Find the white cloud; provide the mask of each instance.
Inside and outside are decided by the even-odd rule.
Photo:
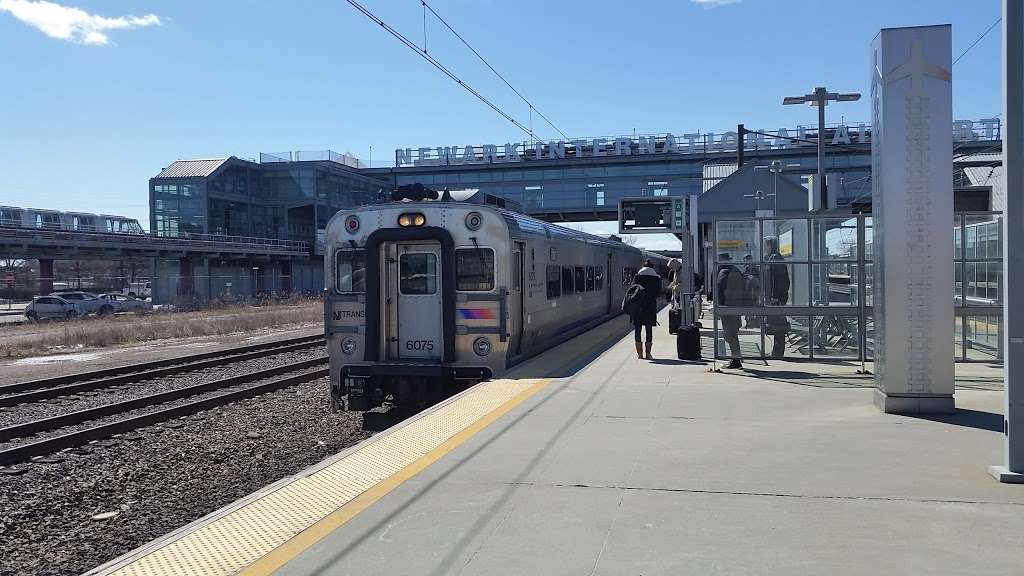
[[[694,3],[702,6],[706,8],[713,8],[724,5],[740,3],[743,0],[689,0]]]
[[[0,0],[0,12],[8,12],[17,19],[38,29],[50,37],[88,45],[105,45],[110,43],[106,31],[161,25],[160,19],[155,15],[106,17],[90,14],[84,10],[43,0]]]

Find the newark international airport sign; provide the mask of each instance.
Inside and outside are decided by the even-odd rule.
[[[734,131],[719,134],[711,132],[684,133],[678,136],[671,133],[637,137],[591,138],[479,145],[402,148],[395,151],[396,166],[464,165],[473,164],[510,163],[539,160],[660,154],[700,154],[736,151],[738,134]],[[801,148],[815,145],[816,128],[800,127],[793,129],[780,128],[774,131],[758,130],[759,134],[747,134],[744,145],[747,150],[769,150]],[[960,120],[953,122],[953,141],[996,140],[1000,138],[999,118],[976,120]],[[870,124],[860,123],[853,125],[840,124],[826,129],[826,139],[831,131],[831,145],[870,143]]]

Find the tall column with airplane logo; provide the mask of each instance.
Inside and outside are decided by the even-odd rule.
[[[951,29],[950,25],[882,29],[872,42],[872,204],[873,224],[875,360],[875,403],[886,413],[946,413],[954,411],[953,206],[952,156]]]

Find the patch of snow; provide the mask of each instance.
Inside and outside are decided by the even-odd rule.
[[[71,362],[83,362],[98,359],[102,355],[98,353],[80,353],[76,354],[68,354],[45,356],[26,358],[15,361],[13,365],[47,365]]]

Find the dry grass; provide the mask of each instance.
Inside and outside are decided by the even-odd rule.
[[[68,322],[50,322],[9,326],[0,325],[0,357],[19,357],[72,349],[98,348],[127,343],[134,343],[173,338],[182,338],[240,333],[307,324],[320,324],[323,320],[323,304],[318,301],[312,300],[299,303],[259,306],[228,306],[211,310],[187,312],[150,313],[143,315],[121,315],[111,318],[90,317]]]

